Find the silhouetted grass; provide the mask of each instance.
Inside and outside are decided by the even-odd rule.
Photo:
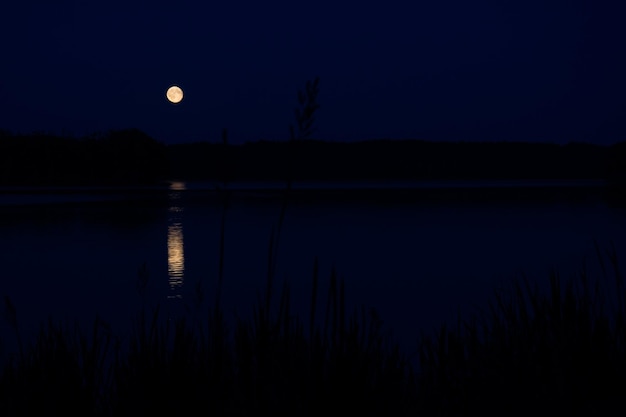
[[[230,329],[221,311],[209,309],[205,319],[193,322],[163,318],[158,307],[150,313],[144,309],[135,320],[131,338],[122,343],[102,320],[96,320],[89,336],[78,328],[68,329],[48,321],[32,345],[27,345],[4,367],[0,380],[0,408],[2,415],[144,415],[151,414],[256,416],[261,415],[521,415],[606,415],[619,410],[626,383],[625,285],[614,250],[598,257],[605,267],[603,276],[591,278],[583,268],[575,279],[562,279],[557,272],[551,273],[549,291],[542,291],[538,284],[525,277],[513,282],[508,290],[497,290],[486,308],[431,335],[421,335],[417,367],[412,364],[393,340],[382,331],[382,323],[375,311],[363,308],[347,313],[343,281],[332,272],[324,305],[319,305],[317,266],[313,268],[310,316],[307,320],[292,313],[289,286],[285,282],[273,305],[260,298],[249,319],[237,318]]]
[[[190,325],[183,317],[177,320],[161,319],[158,306],[150,315],[144,310],[136,318],[132,335],[124,346],[110,334],[105,324],[98,320],[94,324],[91,341],[78,329],[66,331],[51,322],[43,327],[34,344],[5,366],[0,382],[0,408],[4,415],[60,415],[72,412],[81,415],[146,415],[150,413],[185,415],[203,412],[215,415],[315,415],[331,409],[375,415],[394,410],[399,413],[407,407],[408,369],[399,349],[381,335],[380,322],[372,312],[362,311],[346,318],[343,285],[333,273],[330,282],[325,318],[322,325],[312,320],[308,324],[292,314],[290,292],[286,283],[280,293],[278,305],[272,306],[264,301],[256,306],[250,319],[237,319],[233,329],[228,330],[222,314],[211,310],[203,324]]]
[[[626,388],[626,342],[624,299],[626,293],[623,278],[614,249],[606,253],[612,268],[612,277],[604,265],[604,257],[598,253],[604,273],[602,277],[590,277],[584,268],[577,277],[563,281],[556,270],[549,275],[549,291],[541,291],[526,278],[515,281],[507,291],[496,291],[486,310],[468,320],[460,320],[456,328],[442,327],[436,336],[423,339],[420,349],[420,388],[421,408],[445,415],[470,415],[478,411],[483,415],[526,415],[540,413],[546,415],[612,415],[623,412],[621,400]]]

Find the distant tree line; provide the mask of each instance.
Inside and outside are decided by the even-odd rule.
[[[454,179],[601,179],[623,176],[626,171],[626,143],[610,146],[602,146],[583,143],[572,143],[565,145],[540,143],[478,142],[433,142],[413,140],[383,140],[342,143],[308,140],[304,141],[275,142],[265,141],[236,145],[202,143],[170,145],[168,149],[172,175],[186,179],[269,180],[280,180],[290,176],[294,180],[351,180]]]
[[[168,164],[166,147],[139,130],[129,129],[115,131],[80,139],[68,138],[42,133],[37,133],[26,135],[15,135],[4,132],[0,134],[0,184],[5,185],[110,185],[149,184],[163,179],[168,173]]]
[[[262,141],[233,145],[224,140],[219,143],[204,142],[166,145],[135,129],[113,131],[83,139],[66,138],[47,134],[16,135],[0,131],[0,185],[74,185],[151,184],[168,179],[237,181],[242,180],[371,180],[436,179],[608,179],[613,183],[624,184],[626,177],[626,142],[605,146],[582,143],[558,144],[511,142],[434,142],[414,140],[380,140],[345,143],[314,140]]]

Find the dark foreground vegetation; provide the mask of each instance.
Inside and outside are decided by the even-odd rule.
[[[605,146],[582,143],[562,145],[543,143],[473,142],[433,142],[413,140],[383,140],[343,143],[296,139],[284,142],[262,141],[236,145],[228,144],[227,140],[217,143],[206,142],[164,145],[138,130],[131,129],[112,132],[84,139],[64,138],[45,134],[15,135],[0,131],[0,185],[104,185],[153,184],[166,179],[235,181],[240,180],[378,180],[487,179],[607,179],[613,182],[623,181],[626,176],[626,142]]]
[[[422,335],[417,352],[405,352],[383,331],[382,323],[373,310],[345,311],[343,283],[332,273],[327,291],[319,291],[317,272],[313,275],[309,317],[293,316],[288,286],[272,301],[271,284],[249,318],[238,318],[230,326],[217,301],[200,320],[162,321],[158,307],[151,312],[143,311],[136,317],[134,331],[129,340],[120,340],[104,321],[97,319],[88,331],[53,323],[45,324],[34,344],[21,343],[16,308],[6,299],[7,317],[21,346],[0,376],[0,408],[2,416],[31,415],[80,415],[115,416],[132,415],[305,416],[332,415],[409,416],[512,415],[622,415],[626,376],[626,289],[615,251],[597,252],[604,274],[593,278],[582,269],[577,277],[563,279],[555,272],[550,275],[548,289],[530,279],[519,279],[506,290],[495,292],[489,305],[432,335]]]

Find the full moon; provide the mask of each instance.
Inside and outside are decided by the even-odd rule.
[[[176,104],[180,102],[183,98],[183,92],[181,88],[175,85],[172,85],[167,91],[166,96],[169,101]]]

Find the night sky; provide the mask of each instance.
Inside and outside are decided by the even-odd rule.
[[[326,140],[397,139],[542,141],[562,143],[578,141],[608,144],[626,139],[626,6],[617,1],[501,0],[374,1],[368,2],[320,1],[316,2],[231,0],[223,2],[98,0],[91,1],[47,0],[4,1],[1,6],[0,129],[24,133],[42,131],[78,137],[111,129],[136,127],[163,142],[219,141],[222,128],[228,128],[233,143],[264,139],[287,140],[298,92],[307,80],[320,76],[316,138]],[[165,91],[172,84],[181,85],[186,96],[178,106],[166,102]]]

